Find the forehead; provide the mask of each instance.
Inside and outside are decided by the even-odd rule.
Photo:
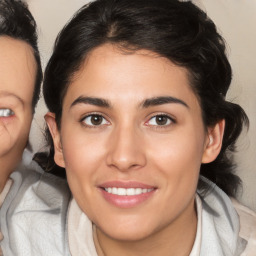
[[[35,59],[33,53],[32,47],[25,42],[19,40],[4,36],[0,36],[0,95],[9,95],[13,94],[24,101],[29,103],[32,102],[32,98],[33,94],[37,67]]]
[[[176,65],[166,58],[160,56],[148,50],[140,50],[132,53],[121,50],[115,46],[109,44],[105,44],[95,49],[88,55],[80,69],[73,78],[73,82],[68,86],[67,95],[71,100],[81,95],[88,96],[106,98],[111,101],[119,98],[124,102],[132,98],[132,102],[145,100],[147,98],[162,96],[173,96],[181,99],[190,98],[195,100],[196,96],[191,88],[189,79],[188,72],[185,68]]]

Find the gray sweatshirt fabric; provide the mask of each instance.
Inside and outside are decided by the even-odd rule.
[[[1,246],[4,256],[70,256],[67,239],[66,228],[66,218],[68,205],[71,195],[66,181],[45,172],[33,161],[29,167],[21,167],[10,176],[13,181],[13,184],[1,208],[0,217],[0,228],[3,234],[4,238],[1,242]]]

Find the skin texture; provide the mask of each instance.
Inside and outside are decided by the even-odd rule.
[[[0,114],[0,164],[0,190],[1,192],[10,174],[15,168],[17,164],[20,160],[24,149],[27,143],[30,128],[33,114],[32,111],[32,101],[36,72],[36,63],[33,54],[32,48],[26,43],[22,41],[3,36],[1,36],[0,40]],[[6,117],[1,111],[8,109],[9,113]]]
[[[146,50],[142,50],[132,54],[125,54],[113,46],[108,44],[99,47],[92,51],[69,86],[64,100],[60,131],[58,130],[52,112],[45,115],[55,143],[55,162],[66,169],[69,185],[74,196],[80,207],[95,224],[97,228],[97,234],[100,245],[105,255],[188,255],[192,248],[196,233],[197,218],[194,205],[195,195],[201,163],[213,161],[218,154],[221,146],[224,125],[223,121],[210,128],[205,128],[202,119],[200,106],[197,98],[190,87],[186,69],[176,66],[168,60]],[[127,207],[113,204],[104,197],[101,187],[106,183],[114,181],[128,187],[131,182],[138,182],[153,188],[151,195],[141,202]],[[144,103],[157,97],[175,97],[175,102],[159,102],[153,105]],[[105,100],[104,106],[95,105],[95,101],[80,100],[85,97],[99,98]],[[104,117],[98,125],[92,125],[92,114]],[[167,116],[165,124],[157,122],[156,115]]]

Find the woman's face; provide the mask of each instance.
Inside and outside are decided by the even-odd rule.
[[[190,87],[186,70],[173,64],[169,60],[155,55],[151,51],[142,50],[132,54],[125,54],[110,45],[104,45],[93,50],[69,86],[64,101],[60,132],[56,131],[56,127],[51,129],[54,135],[55,149],[55,160],[57,164],[66,168],[69,185],[76,200],[81,208],[96,225],[100,231],[112,238],[124,240],[138,240],[175,226],[188,225],[195,213],[194,206],[194,198],[198,180],[201,162],[208,162],[207,148],[208,138],[203,124],[200,106],[196,97]]]
[[[32,102],[37,66],[34,57],[32,49],[28,44],[22,41],[14,39],[4,36],[0,36],[0,142],[0,171],[2,176],[4,171],[8,177],[7,172],[13,171],[13,169],[20,159],[27,142],[32,118]]]

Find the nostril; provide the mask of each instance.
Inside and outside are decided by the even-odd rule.
[[[142,147],[138,145],[138,138],[133,137],[135,136],[131,129],[130,129],[128,133],[127,129],[124,129],[120,132],[123,134],[117,133],[113,134],[111,142],[111,147],[110,147],[108,152],[106,161],[108,166],[115,168],[121,171],[127,171],[127,170],[140,168],[140,167],[145,165],[146,160],[144,151]]]

